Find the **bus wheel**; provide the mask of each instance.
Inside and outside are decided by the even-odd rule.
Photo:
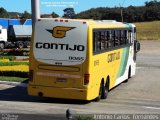
[[[95,99],[96,102],[100,101],[102,94],[102,83],[101,81],[99,92],[99,94]]]
[[[129,68],[128,75],[128,79],[132,78],[131,77],[131,65]]]
[[[131,77],[131,67],[130,65],[128,72],[128,78],[123,82],[125,83],[129,82],[128,81]]]
[[[102,88],[101,99],[106,99],[108,95],[109,88],[108,81],[107,81],[105,86],[103,83]]]

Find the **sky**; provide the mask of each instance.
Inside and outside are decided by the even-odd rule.
[[[116,7],[114,6],[120,7],[118,6],[126,7],[131,5],[134,6],[141,6],[145,5],[145,2],[148,1],[148,2],[153,0],[40,0],[41,5],[40,3],[41,14],[43,14],[52,13],[53,11],[61,16],[63,15],[63,10],[68,7],[70,7],[74,8],[76,14],[82,11],[87,10],[91,8],[104,7]],[[31,13],[31,0],[0,0],[0,7],[6,8],[5,9],[9,12],[20,12],[29,11],[27,12]]]

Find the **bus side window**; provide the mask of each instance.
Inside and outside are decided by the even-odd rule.
[[[101,49],[101,43],[100,32],[93,32],[93,51],[94,53],[100,51]]]
[[[125,45],[127,40],[127,31],[126,30],[122,30],[121,33],[121,40],[120,44],[123,45]]]
[[[115,33],[115,46],[119,46],[120,44],[121,34],[120,36],[121,32],[120,30],[116,30]]]
[[[96,46],[95,33],[94,31],[93,34],[93,52],[96,52],[97,51]]]
[[[101,46],[101,51],[105,49],[105,32],[103,31],[102,30],[100,35],[102,36],[100,36],[101,40],[100,42]]]
[[[107,44],[106,47],[109,48],[110,46],[110,41],[109,43],[110,37],[110,31],[106,31],[106,40],[107,38],[106,43]]]
[[[124,43],[124,34],[123,30],[121,30],[120,43],[120,45],[123,45]]]
[[[132,30],[128,30],[128,39],[127,44],[130,43],[131,43],[131,38]]]
[[[97,45],[98,51],[101,51],[102,44],[101,43],[101,32],[97,32],[98,34]]]
[[[104,29],[102,30],[97,30],[93,32],[93,51],[94,53],[99,52],[97,53],[104,52],[102,51],[109,49],[107,48],[112,48],[117,47],[128,44],[132,42],[131,40],[132,40],[131,38],[133,34],[136,34],[131,32],[133,31],[131,30],[124,29],[106,30],[108,29],[104,30]]]
[[[112,46],[110,47],[114,47],[115,45],[115,31],[113,29],[111,32],[111,40],[110,41]]]
[[[112,36],[112,31],[109,31],[109,35],[108,44],[109,48],[112,48],[114,45],[114,40]]]
[[[98,41],[98,34],[99,33],[95,32],[93,34],[93,51],[96,52],[98,51],[97,47]]]
[[[1,29],[0,31],[0,35],[2,33]]]
[[[104,31],[104,49],[107,49],[108,47],[108,31]]]
[[[128,44],[129,39],[128,36],[128,31],[126,30],[124,30],[124,39],[125,43],[123,44]]]
[[[102,40],[101,38],[102,47],[101,45],[102,49],[100,50],[106,50],[109,46],[109,31],[104,31],[100,34],[102,35]]]
[[[106,49],[107,47],[107,35],[106,31],[99,31],[98,33],[97,31],[99,38],[98,36],[97,42],[98,40],[97,45],[96,47],[98,51],[102,51]]]

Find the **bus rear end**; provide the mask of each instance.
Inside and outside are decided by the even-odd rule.
[[[80,20],[53,19],[41,19],[36,22],[35,27],[32,38],[31,50],[30,55],[30,79],[28,87],[28,91],[29,95],[38,96],[51,97],[56,98],[79,99],[87,100],[87,90],[85,84],[84,77],[89,77],[86,75],[84,75],[84,66],[86,66],[87,52],[87,37],[88,27],[87,22]]]

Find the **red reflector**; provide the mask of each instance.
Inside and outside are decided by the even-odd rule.
[[[60,20],[60,22],[63,22],[63,20]]]
[[[86,24],[86,22],[83,22],[83,24]]]
[[[90,74],[84,74],[84,85],[88,85],[89,84],[89,80]]]
[[[65,22],[68,22],[68,20],[65,20]]]

